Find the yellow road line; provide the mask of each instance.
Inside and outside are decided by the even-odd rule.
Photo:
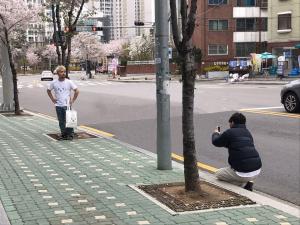
[[[109,137],[113,137],[116,136],[110,133],[106,132],[93,128],[86,126],[82,125],[78,127],[85,129],[86,129],[92,132],[105,136]]]
[[[210,172],[215,173],[218,169],[214,167],[198,162],[197,161],[197,166],[202,169],[206,170]],[[174,153],[172,153],[171,156],[174,159],[182,162],[184,161],[184,157],[178,155]]]
[[[300,118],[300,115],[287,113],[278,112],[268,111],[262,110],[246,109],[240,109],[242,110],[238,110],[241,111],[246,112],[259,114],[270,115],[279,116],[293,118]]]

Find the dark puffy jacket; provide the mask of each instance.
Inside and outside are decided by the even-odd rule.
[[[260,169],[262,165],[260,157],[255,147],[253,142],[253,138],[250,132],[249,132],[244,124],[234,124],[233,127],[227,130],[221,134],[216,133],[218,132],[213,133],[212,138],[212,143],[217,147],[224,147],[228,148],[229,155],[228,160],[229,165],[235,170],[239,172],[251,172]]]

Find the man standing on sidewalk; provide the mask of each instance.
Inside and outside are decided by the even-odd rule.
[[[220,168],[222,169],[217,170],[216,175],[217,179],[231,183],[240,186],[244,186],[245,189],[252,191],[253,189],[253,181],[259,174],[261,170],[262,163],[259,154],[255,148],[253,138],[250,132],[246,127],[246,117],[241,113],[234,113],[229,120],[229,126],[231,127],[221,134],[219,129],[217,128],[212,135],[212,143],[217,147],[224,147],[228,148],[229,155],[228,160],[230,167]]]
[[[54,105],[55,103],[57,116],[61,133],[60,140],[72,140],[74,136],[74,132],[73,128],[67,128],[65,127],[66,123],[66,114],[67,106],[71,107],[74,102],[77,98],[79,93],[79,91],[77,87],[71,80],[67,79],[65,74],[66,68],[63,66],[58,66],[55,71],[58,75],[58,79],[51,82],[47,90],[47,93]],[[75,91],[74,92],[73,98],[71,95],[71,90]],[[54,90],[55,96],[55,98],[52,94],[52,90]]]

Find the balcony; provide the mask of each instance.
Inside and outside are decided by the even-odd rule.
[[[255,18],[264,17],[268,17],[268,14],[266,10],[261,10],[261,8],[259,7],[234,7],[233,10],[233,18]]]
[[[233,37],[233,42],[237,43],[246,42],[263,42],[267,41],[267,32],[234,32]]]

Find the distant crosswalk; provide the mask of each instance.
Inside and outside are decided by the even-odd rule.
[[[78,87],[95,86],[102,86],[117,85],[121,85],[125,83],[118,82],[100,81],[85,81],[73,80],[73,81]],[[19,82],[18,83],[18,89],[29,88],[27,89],[42,88],[47,88],[49,83],[49,82],[36,81],[28,82],[21,81]],[[4,87],[3,86],[2,82],[0,80],[0,88]]]

